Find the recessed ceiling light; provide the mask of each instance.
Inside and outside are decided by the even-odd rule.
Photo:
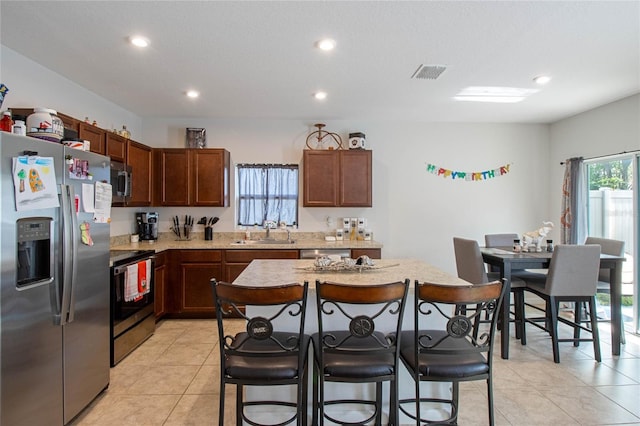
[[[533,80],[536,84],[543,85],[547,84],[551,79],[551,77],[547,75],[542,75],[535,77]]]
[[[199,97],[199,92],[194,90],[190,90],[186,92],[186,96],[190,98],[195,98]]]
[[[334,49],[336,45],[335,41],[331,39],[322,39],[316,43],[316,47],[320,49],[325,51],[329,51]]]
[[[313,94],[314,98],[318,100],[322,100],[326,99],[328,93],[320,91]]]
[[[134,36],[130,38],[130,42],[135,46],[143,48],[148,46],[149,45],[149,41],[147,38],[139,36]]]
[[[490,87],[472,86],[464,89],[454,97],[454,100],[465,101],[485,102],[506,103],[514,103],[522,101],[528,96],[539,91],[536,89],[527,89],[507,87]]]

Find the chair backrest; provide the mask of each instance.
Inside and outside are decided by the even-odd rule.
[[[488,278],[481,252],[477,241],[458,237],[454,237],[453,241],[457,272],[458,277],[473,284],[479,284],[488,282]]]
[[[593,296],[596,292],[598,275],[600,260],[600,245],[557,245],[555,249],[550,263],[549,270],[546,282],[546,288],[549,294],[553,296]]]
[[[421,283],[416,280],[414,303],[415,315],[414,324],[416,344],[415,354],[416,358],[419,353],[429,353],[433,355],[442,355],[446,357],[474,352],[485,353],[486,362],[490,365],[497,320],[504,293],[502,283],[498,281],[470,286],[451,286],[428,283]],[[418,327],[422,320],[430,326],[426,329]],[[456,308],[465,305],[469,305],[470,309],[462,310]]]
[[[498,234],[485,234],[485,247],[513,247],[514,240],[519,240],[520,236],[516,233],[502,233]]]
[[[520,236],[516,233],[501,233],[499,234],[485,234],[485,247],[513,247],[514,243],[514,240],[520,240]],[[494,265],[490,265],[490,272],[499,272],[499,267]]]
[[[267,287],[253,286],[240,286],[212,279],[211,283],[215,301],[222,364],[226,354],[248,356],[263,356],[294,355],[298,354],[303,337],[308,285],[307,281],[303,285],[296,283]],[[245,330],[238,332],[236,320],[233,329],[228,329],[227,321],[231,316],[244,318],[246,322]],[[253,316],[246,312],[255,312]]]
[[[584,244],[596,244],[600,245],[601,249],[601,253],[611,255],[623,257],[624,255],[625,242],[618,240],[601,238],[591,237],[587,237]],[[598,279],[600,281],[609,283],[610,279],[610,270],[605,268],[606,269],[600,269]]]
[[[406,299],[410,282],[407,278],[406,281],[375,285],[352,285],[317,281],[316,285],[319,343],[320,357],[324,353],[336,353],[345,354],[389,352],[399,355],[398,338],[400,334]]]

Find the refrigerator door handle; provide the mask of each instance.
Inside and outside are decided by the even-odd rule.
[[[77,254],[77,216],[75,210],[75,195],[73,186],[61,184],[62,202],[62,224],[63,256],[63,267],[61,313],[61,325],[68,323],[73,321],[74,316],[75,296],[74,287],[77,277],[77,266],[76,262]]]

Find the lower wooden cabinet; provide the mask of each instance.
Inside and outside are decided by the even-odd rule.
[[[178,277],[178,295],[174,290],[172,295],[178,299],[173,302],[174,308],[177,301],[178,313],[185,314],[195,314],[205,316],[212,316],[215,312],[215,305],[211,289],[210,280],[215,277],[219,279],[223,278],[222,254],[222,250],[179,250]]]
[[[168,265],[166,261],[167,255],[164,251],[156,254],[155,258],[154,277],[154,310],[156,319],[159,319],[166,314],[166,307],[165,300],[166,302],[167,278]]]
[[[381,249],[351,249],[351,258],[356,259],[360,256],[365,255],[372,259],[381,259]]]
[[[220,281],[233,282],[254,259],[299,259],[299,249],[253,249],[219,250],[195,249],[191,250],[168,250],[157,255],[155,269],[156,297],[155,301],[156,317],[169,316],[175,318],[211,318],[215,316],[215,305],[210,284],[211,277]],[[381,249],[351,249],[351,257],[356,258],[365,254],[373,259],[381,259]]]
[[[299,250],[225,250],[225,268],[226,278],[228,282],[233,282],[254,259],[299,259]]]

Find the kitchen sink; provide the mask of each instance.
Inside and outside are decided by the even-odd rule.
[[[238,240],[231,243],[231,245],[252,245],[273,244],[277,244],[281,245],[286,244],[293,244],[296,242],[293,240],[285,240],[265,239],[259,240]]]

